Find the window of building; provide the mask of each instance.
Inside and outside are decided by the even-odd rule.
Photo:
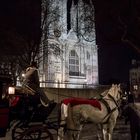
[[[79,76],[79,58],[75,50],[71,50],[69,56],[69,75],[72,76]]]

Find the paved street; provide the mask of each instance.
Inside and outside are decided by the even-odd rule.
[[[114,130],[113,136],[113,140],[121,140],[125,139],[126,140],[130,140],[130,133],[129,124],[125,125],[124,123],[124,119],[118,119],[117,122],[116,126]],[[91,124],[86,124],[81,133],[81,137],[80,140],[97,140],[97,135],[96,137],[97,131],[97,127],[95,125]],[[0,138],[0,140],[12,140],[11,137],[11,131],[8,131],[6,137],[2,138]],[[52,113],[51,112],[50,118],[53,118],[54,116],[56,117],[58,109],[57,111],[57,109],[56,107]],[[54,140],[56,140],[56,131],[53,131]]]
[[[118,120],[116,126],[114,130],[113,136],[113,140],[129,140],[131,139],[130,135],[130,131],[129,124],[127,125],[124,124],[124,120]],[[80,140],[97,140],[97,134],[96,136],[97,132],[97,129],[95,125],[93,124],[89,124],[85,125],[85,126],[81,133]],[[54,135],[54,139],[56,140],[56,135]],[[67,140],[67,138],[64,139]]]
[[[118,120],[116,126],[114,130],[113,136],[113,140],[121,140],[125,139],[126,140],[130,140],[130,133],[129,124],[127,125],[124,124],[124,120]],[[81,140],[96,140],[97,138],[96,134],[97,132],[97,127],[96,129],[95,125],[91,124],[88,124],[84,129],[82,133],[82,137]]]

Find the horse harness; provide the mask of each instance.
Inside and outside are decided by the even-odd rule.
[[[104,104],[106,106],[108,113],[103,119],[103,122],[107,117],[107,120],[103,123],[101,124],[105,124],[108,123],[108,122],[110,118],[112,113],[118,109],[119,111],[119,106],[118,102],[114,99],[114,97],[109,94],[108,95],[109,97],[115,104],[117,106],[112,109],[110,107],[107,101],[102,97],[105,97],[101,95],[100,94],[101,98],[97,99]],[[79,129],[75,129],[67,128],[66,125],[61,125],[61,127],[64,127],[65,132],[68,131],[81,131]],[[65,120],[60,120],[63,121]],[[74,139],[74,136],[73,137]]]
[[[109,120],[111,116],[112,113],[118,109],[119,110],[119,104],[117,103],[116,100],[113,98],[113,96],[110,95],[110,94],[108,94],[111,100],[115,103],[116,107],[112,109],[110,108],[109,104],[107,102],[104,98],[102,98],[103,96],[102,95],[100,99],[98,99],[99,101],[102,102],[106,107],[107,108],[108,114],[102,119],[105,120],[107,118],[107,120],[104,123],[101,124],[105,124],[108,123]],[[68,130],[68,131],[81,131],[79,129],[71,129],[71,128],[66,128],[66,126],[64,127],[66,129],[65,131]],[[108,117],[108,118],[107,117]]]
[[[101,98],[98,100],[103,103],[106,107],[107,108],[108,114],[103,119],[103,121],[107,118],[107,120],[103,123],[104,124],[108,123],[109,120],[111,116],[112,113],[118,109],[119,110],[119,105],[118,102],[113,98],[113,96],[110,95],[110,94],[107,95],[110,97],[110,99],[115,103],[116,107],[112,109],[110,107],[108,103],[104,98],[102,98],[103,96],[101,96]],[[108,118],[107,117],[108,117]]]

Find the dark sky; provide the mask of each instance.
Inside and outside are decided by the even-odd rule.
[[[40,28],[41,16],[40,18],[41,12],[41,1],[39,0],[2,0],[0,4],[0,36],[1,38],[0,43],[3,44],[3,49],[1,46],[1,52],[8,53],[12,53],[12,49],[14,53],[16,52],[21,52],[20,49],[23,45],[24,44],[20,44],[16,43],[19,42],[24,39],[29,40],[33,39],[34,40],[39,43],[40,39]]]
[[[129,80],[129,70],[131,67],[131,60],[134,59],[138,59],[140,58],[140,54],[134,48],[130,43],[127,43],[121,40],[124,34],[125,33],[125,39],[127,39],[135,45],[133,46],[140,46],[140,23],[138,20],[139,15],[140,11],[138,5],[140,6],[140,4],[136,1],[138,0],[116,0],[118,1],[113,0],[104,2],[103,0],[99,0],[95,2],[96,6],[95,7],[96,15],[95,13],[96,19],[96,29],[97,43],[99,50],[99,79],[101,84],[109,84],[113,81],[124,82],[128,82]],[[124,23],[126,26],[126,32],[125,32]]]
[[[121,41],[121,38],[124,32],[123,28],[118,19],[119,15],[123,20],[128,25],[129,29],[127,33],[127,37],[138,44],[140,39],[139,29],[139,24],[136,19],[131,17],[139,16],[137,11],[134,12],[134,8],[135,9],[139,10],[138,3],[136,3],[139,0],[133,0],[135,3],[131,3],[131,0],[117,0],[111,0],[113,1],[107,0],[108,1],[100,0],[94,0],[95,5],[96,27],[97,42],[99,54],[99,77],[101,83],[107,83],[114,79],[123,82],[129,81],[129,71],[131,59],[139,57],[139,54],[128,44]],[[19,35],[27,39],[33,39],[39,42],[40,38],[40,25],[41,17],[40,19],[41,9],[41,0],[2,0],[0,6],[0,39],[0,44],[6,44],[5,46],[9,46],[9,51],[17,51],[19,47],[14,49],[14,42],[16,42],[16,38],[14,37]],[[3,45],[1,45],[1,51],[0,52],[6,52],[5,47],[2,48]],[[134,6],[137,5],[137,7]]]
[[[23,32],[25,32],[31,30],[30,28],[33,28],[37,30],[40,23],[40,19],[41,5],[41,1],[39,0],[7,0],[5,1],[3,0],[0,5],[0,15],[1,21],[0,23],[5,25],[8,26],[10,27],[8,28],[13,28],[13,27]]]

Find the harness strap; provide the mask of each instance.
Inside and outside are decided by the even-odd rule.
[[[99,102],[100,100],[106,107],[109,114],[111,111],[111,109],[107,102],[103,97],[105,96],[101,95],[100,96]],[[107,90],[106,94],[107,94],[109,90]]]
[[[109,114],[111,111],[111,109],[109,105],[105,99],[103,98],[99,99],[99,101],[101,101],[106,107]]]
[[[101,101],[106,107],[108,112],[107,115],[102,119],[104,120],[107,116],[108,118],[104,123],[104,124],[108,122],[110,117],[109,117],[108,116],[111,114],[111,109],[106,100],[103,99],[105,98],[102,98],[98,101]]]
[[[108,122],[110,118],[112,113],[117,109],[119,108],[116,107],[112,109],[110,113],[105,116],[103,120],[108,117],[108,118],[103,124],[109,123]]]
[[[108,114],[103,118],[103,121],[106,118],[108,119],[103,124],[105,124],[108,123],[109,120],[111,115],[115,110],[118,109],[118,105],[117,103],[111,95],[108,96],[113,100],[116,106],[116,107],[112,109],[110,108],[109,104],[107,102],[104,98],[101,98],[99,101],[101,101],[106,107],[107,108]],[[108,118],[107,118],[108,117]]]
[[[118,110],[120,111],[120,108],[118,102],[116,102],[116,101],[109,93],[109,96],[114,102]]]
[[[109,94],[108,96],[112,99],[117,107],[119,106],[115,99]]]

